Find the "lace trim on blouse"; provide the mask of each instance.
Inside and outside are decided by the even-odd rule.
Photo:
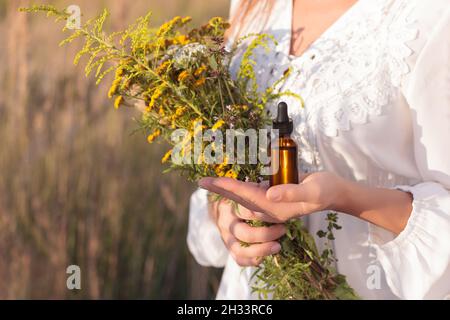
[[[351,129],[351,123],[362,124],[367,123],[369,116],[381,115],[383,110],[398,93],[398,89],[404,76],[410,71],[406,59],[413,53],[406,43],[416,38],[418,31],[413,21],[408,20],[413,7],[414,1],[387,1],[380,11],[378,6],[374,11],[371,5],[360,7],[362,12],[358,12],[356,16],[335,26],[331,32],[327,32],[317,40],[313,47],[300,57],[292,60],[293,64],[298,66],[297,78],[290,89],[294,90],[307,97],[307,109],[308,118],[314,117],[312,124],[317,126],[324,134],[331,137],[337,136],[339,130],[347,131]]]

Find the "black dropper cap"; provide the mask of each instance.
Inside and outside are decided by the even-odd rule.
[[[282,135],[291,134],[293,131],[293,123],[291,119],[289,118],[288,113],[288,107],[286,103],[281,101],[278,105],[277,109],[277,115],[275,119],[273,121],[273,129],[277,129],[279,130],[279,134]]]

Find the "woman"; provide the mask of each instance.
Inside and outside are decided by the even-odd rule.
[[[324,210],[337,210],[342,230],[336,232],[333,244],[339,272],[347,276],[348,283],[365,299],[442,299],[450,297],[450,143],[450,72],[450,10],[448,0],[421,1],[417,0],[279,0],[275,1],[233,1],[230,41],[247,33],[260,32],[273,34],[279,43],[269,52],[258,52],[258,84],[263,88],[279,78],[288,65],[294,70],[281,89],[300,93],[306,102],[302,109],[295,100],[286,99],[295,125],[294,137],[299,145],[299,162],[302,175],[300,184],[279,186],[269,188],[223,178],[207,178],[200,182],[201,189],[192,195],[188,241],[189,248],[200,264],[225,268],[217,298],[252,299],[249,281],[252,269],[239,267],[257,265],[261,257],[278,252],[281,248],[276,241],[285,231],[281,223],[268,228],[251,229],[241,219],[257,219],[280,223],[289,219],[303,217],[312,233],[324,228]],[[205,188],[240,203],[239,215],[226,201],[208,205]],[[254,244],[246,249],[238,244],[240,240]]]

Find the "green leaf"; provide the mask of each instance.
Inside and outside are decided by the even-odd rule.
[[[324,238],[327,234],[325,231],[321,230],[320,230],[316,233],[319,238]]]

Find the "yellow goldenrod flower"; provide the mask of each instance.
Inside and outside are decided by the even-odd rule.
[[[155,71],[158,75],[161,75],[167,71],[167,69],[169,66],[171,62],[168,60],[164,62],[159,66],[158,67]]]
[[[163,164],[167,162],[171,156],[172,154],[172,150],[169,150],[163,157],[161,161],[162,164],[163,162]]]
[[[225,177],[227,177],[235,179],[238,177],[238,173],[236,172],[232,169],[231,169],[227,171],[225,175]]]
[[[185,24],[191,21],[193,19],[189,16],[185,16],[187,17],[182,18],[181,23],[184,24]]]
[[[185,70],[183,71],[179,74],[178,79],[179,82],[183,82],[185,80],[189,77],[189,73]]]
[[[152,143],[156,138],[160,136],[161,132],[158,128],[157,130],[153,132],[153,133],[149,135],[147,139],[149,143]]]
[[[167,39],[163,38],[161,38],[156,41],[157,45],[157,46],[161,47],[165,47],[166,45]]]
[[[194,127],[197,122],[201,122],[202,120],[202,118],[200,117],[195,118],[192,122],[192,127]]]
[[[116,69],[115,76],[116,79],[122,76],[123,74],[123,67],[119,67]]]
[[[185,110],[185,107],[179,107],[181,106],[177,107],[175,113],[173,113],[170,117],[171,124],[171,128],[174,129],[176,128],[176,120],[180,118],[183,114]]]
[[[156,102],[161,96],[163,93],[164,88],[165,87],[161,86],[157,88],[156,88],[154,92],[151,97],[151,99],[149,105],[147,109],[149,111],[151,111],[154,106]]]
[[[122,80],[123,72],[124,72],[123,67],[118,67],[115,72],[115,78],[110,88],[108,93],[108,97],[111,98],[117,93],[117,90]]]
[[[201,86],[206,82],[206,78],[204,77],[202,77],[195,82],[195,86]]]
[[[179,45],[185,45],[189,43],[188,37],[185,35],[180,35],[174,38],[174,44]]]
[[[120,78],[116,78],[113,82],[110,88],[108,93],[108,97],[111,98],[117,93],[117,89],[121,81],[121,79]]]
[[[172,18],[171,23],[173,25],[177,24],[177,23],[182,21],[182,18],[179,16],[174,16],[176,17]]]
[[[163,117],[165,114],[164,108],[162,107],[160,107],[158,113],[159,115]]]
[[[202,64],[202,66],[197,69],[194,73],[195,76],[199,76],[205,72],[207,68],[206,65]]]
[[[215,172],[218,177],[223,177],[225,175],[225,171],[223,170],[224,168],[220,165],[215,168]]]
[[[178,107],[176,110],[175,115],[176,117],[180,117],[184,113],[185,109],[184,107]]]
[[[225,123],[225,121],[224,121],[221,119],[215,123],[212,128],[212,131],[215,131],[221,128]]]
[[[115,109],[118,109],[123,101],[123,97],[121,96],[119,96],[115,99],[114,104]]]
[[[227,156],[226,155],[222,163],[218,165],[215,166],[215,173],[220,177],[224,176],[227,170],[226,171],[228,164],[229,166],[229,160]]]
[[[108,98],[112,98],[114,95],[117,89],[117,86],[114,85],[114,82],[113,84],[110,88],[108,92]]]
[[[157,34],[158,37],[171,31],[175,25],[182,21],[182,19],[180,16],[176,16],[171,20],[167,22],[162,25],[161,26],[158,31]]]

